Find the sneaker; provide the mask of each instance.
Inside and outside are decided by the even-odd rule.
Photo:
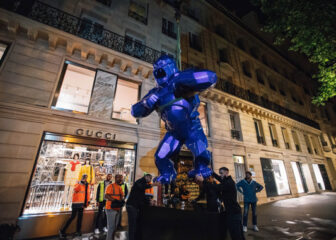
[[[59,236],[62,240],[62,238],[66,238],[66,234],[63,232],[61,231],[63,230],[59,230]]]
[[[99,235],[100,233],[99,229],[97,227],[94,231],[95,234]]]
[[[108,231],[107,227],[103,227],[105,228],[103,229],[106,234]]]
[[[243,226],[243,232],[247,232],[247,226]]]
[[[260,230],[258,228],[257,225],[254,225],[253,228],[254,231],[257,232]]]

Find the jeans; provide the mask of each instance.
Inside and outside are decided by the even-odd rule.
[[[244,207],[243,224],[245,226],[247,226],[248,218],[249,207],[251,204],[252,212],[252,221],[253,225],[257,225],[256,207],[256,202],[252,203],[253,202],[244,202]]]
[[[71,223],[75,218],[78,213],[76,232],[81,232],[81,227],[82,223],[83,213],[84,208],[82,204],[78,205],[79,204],[72,204],[72,213],[70,217],[67,221],[63,228],[61,230],[62,233],[65,233],[67,229]]]
[[[226,214],[226,223],[232,240],[245,240],[245,237],[243,232],[242,219],[241,213],[237,213],[235,214]]]
[[[111,209],[106,209],[107,223],[108,232],[107,233],[106,240],[112,240],[113,235],[117,227],[119,219],[119,211],[118,211]]]
[[[97,229],[101,230],[105,227],[107,226],[107,220],[106,215],[104,210],[106,202],[105,199],[103,202],[99,202],[99,204],[97,216],[95,226],[95,228],[99,228]]]
[[[128,224],[129,232],[128,230],[129,237],[128,235],[128,240],[135,240],[136,238],[136,230],[137,220],[139,213],[139,209],[136,208],[130,205],[127,205],[126,207],[128,215]]]

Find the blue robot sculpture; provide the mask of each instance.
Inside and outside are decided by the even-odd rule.
[[[179,71],[174,60],[166,55],[162,55],[154,64],[154,76],[157,83],[157,86],[149,91],[142,100],[132,106],[132,115],[136,118],[147,117],[152,111],[156,110],[164,122],[167,132],[159,145],[155,154],[155,163],[161,175],[156,179],[162,183],[169,183],[176,178],[176,172],[171,157],[179,152],[184,143],[194,156],[194,169],[187,174],[191,177],[195,177],[196,174],[200,174],[204,177],[208,177],[213,173],[209,166],[211,158],[210,152],[207,150],[208,144],[199,119],[199,114],[197,110],[200,104],[200,100],[197,93],[204,91],[216,83],[217,78],[215,73],[207,70],[199,71],[191,70]]]

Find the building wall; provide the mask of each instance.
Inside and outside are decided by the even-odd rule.
[[[12,43],[0,68],[0,200],[1,222],[14,222],[20,214],[27,188],[43,133],[47,131],[74,135],[78,127],[95,130],[101,130],[116,133],[117,140],[137,143],[136,178],[142,176],[143,172],[157,173],[154,161],[154,154],[160,138],[159,116],[155,113],[135,124],[112,120],[98,119],[90,116],[64,112],[50,109],[61,74],[65,60],[70,60],[89,66],[105,70],[141,84],[141,98],[155,85],[151,64],[129,56],[5,10],[0,9],[0,40]],[[308,76],[297,74],[298,69],[250,33],[241,25],[203,1],[191,1],[203,9],[199,22],[183,14],[181,20],[181,30],[182,62],[216,71],[218,77],[225,79],[244,89],[248,89],[260,96],[267,95],[269,99],[304,116],[319,121],[322,131],[229,94],[216,89],[209,90],[201,94],[201,100],[207,102],[210,131],[209,148],[212,152],[215,172],[222,166],[227,166],[235,178],[233,155],[244,156],[247,170],[253,164],[256,180],[264,186],[264,182],[260,158],[270,158],[284,161],[291,194],[277,197],[267,198],[265,190],[258,194],[260,203],[286,198],[298,196],[296,183],[290,161],[297,161],[308,164],[317,192],[318,188],[311,163],[320,163],[325,164],[334,191],[336,186],[336,174],[325,161],[325,157],[331,158],[336,167],[336,151],[331,142],[326,140],[331,151],[321,151],[321,155],[308,153],[303,135],[318,136],[323,132],[335,138],[335,128],[332,124],[336,115],[332,115],[332,120],[320,119],[320,114],[313,113],[310,98],[302,89],[302,85]],[[128,16],[129,1],[113,1],[110,9],[95,1],[84,0],[80,1],[42,1],[79,17],[84,13],[94,18],[106,28],[123,36],[128,32],[143,39],[146,45],[160,51],[163,47],[173,52],[177,49],[175,40],[161,33],[162,16],[173,22],[173,9],[163,1],[149,1],[148,24],[146,25]],[[238,111],[243,141],[232,139],[229,111]],[[266,145],[258,144],[253,119],[262,120]],[[189,31],[201,36],[202,52],[191,48],[189,42]],[[268,123],[273,123],[276,127],[279,147],[272,146]],[[219,63],[218,48],[228,48],[229,63]],[[292,149],[286,151],[281,132],[281,127],[287,128]],[[302,151],[298,153],[294,147],[291,129],[295,129],[298,135]],[[241,63],[248,60],[251,68],[252,78],[243,75]],[[256,68],[265,73],[265,85],[258,83],[256,78]],[[225,27],[226,37],[222,37],[215,33],[215,27],[219,24]],[[247,50],[243,51],[237,45],[236,39],[243,38]],[[256,46],[259,58],[253,57],[250,49]],[[269,80],[276,86],[276,93],[269,88]],[[286,98],[279,93],[279,87],[286,92]],[[303,105],[292,100],[292,93]],[[264,54],[267,58],[267,65],[261,60]]]

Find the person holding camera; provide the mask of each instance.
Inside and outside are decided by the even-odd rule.
[[[105,198],[107,199],[105,208],[106,210],[107,221],[107,225],[108,231],[106,236],[106,240],[111,240],[118,225],[119,219],[119,214],[121,214],[121,209],[125,203],[124,198],[124,194],[122,189],[120,185],[122,181],[122,179],[121,175],[116,175],[115,178],[115,183],[113,183],[107,186],[105,193]]]

